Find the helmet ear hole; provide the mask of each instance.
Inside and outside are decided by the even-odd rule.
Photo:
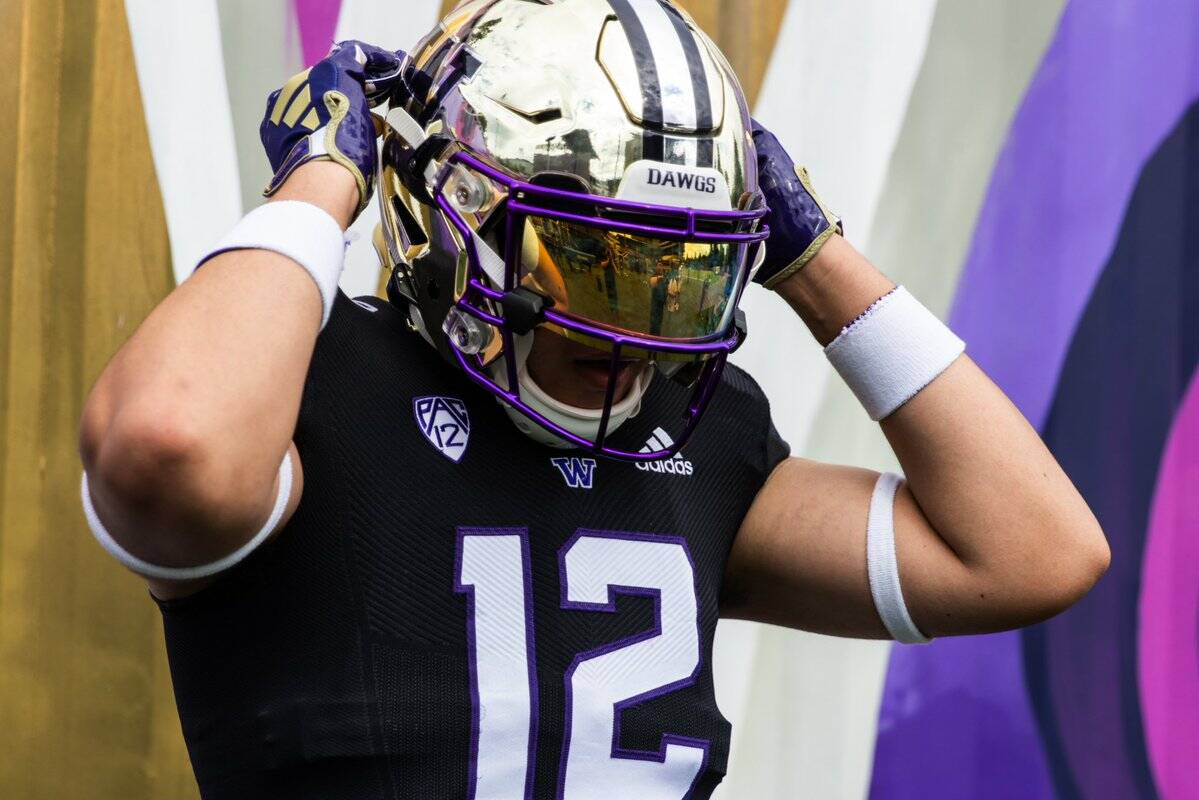
[[[431,206],[436,204],[428,189],[426,172],[430,164],[442,156],[453,140],[447,136],[435,135],[427,138],[414,149],[400,147],[393,155],[396,173],[404,187],[421,202]]]
[[[402,251],[396,254],[401,260],[410,262],[429,245],[429,239],[419,222],[398,195],[392,198],[392,209],[395,215],[396,226],[400,235]]]

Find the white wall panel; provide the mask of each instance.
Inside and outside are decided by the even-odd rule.
[[[156,0],[126,0],[125,4],[152,151],[166,213],[174,270],[177,281],[189,274],[196,261],[241,217],[242,209],[235,141],[226,85],[219,22],[214,0],[190,0],[186,4]]]
[[[910,19],[913,7],[857,1],[833,6],[793,0],[759,110],[801,163],[808,164],[825,199],[845,216],[849,238],[895,279],[908,285],[938,313],[945,313],[986,185],[1012,115],[1055,27],[1062,1],[1023,0],[998,5],[982,0],[938,4],[922,3]],[[878,704],[890,645],[842,641],[763,628],[756,643],[750,694],[743,709],[725,709],[740,724],[725,797],[857,798],[868,793]],[[774,401],[781,426],[802,456],[881,469],[896,469],[895,459],[877,425],[870,422],[806,337],[801,348],[778,346],[782,332],[767,342],[751,342],[742,355]],[[751,331],[794,331],[793,314],[780,301],[757,292],[752,299]],[[868,8],[871,20],[852,19]],[[805,369],[802,380],[794,374],[797,363]]]
[[[247,212],[264,202],[262,191],[270,180],[272,172],[260,140],[259,130],[268,95],[301,69],[302,61],[299,33],[292,0],[217,0],[221,27],[227,84],[237,149],[243,207]]]
[[[848,237],[860,246],[866,243],[893,149],[904,120],[911,91],[922,61],[936,4],[933,0],[910,0],[901,4],[882,0],[855,0],[834,4],[819,0],[791,0],[756,109],[759,119],[776,133],[800,163],[807,164],[823,195],[849,223]]]
[[[279,0],[247,6],[223,1],[219,19],[216,0],[198,0],[184,4],[129,0],[126,5],[155,162],[164,199],[177,280],[187,276],[197,259],[238,220],[245,209],[257,204],[270,172],[257,140],[257,128],[267,94],[300,67],[295,26],[286,2]],[[400,7],[388,0],[344,0],[335,39],[357,38],[394,49],[408,48],[437,22],[440,3],[435,0],[409,0]],[[342,286],[351,296],[374,293],[380,270],[369,239],[379,216],[373,203],[355,224]],[[236,68],[230,73],[234,86],[226,83],[226,58]],[[230,96],[238,98],[237,109],[231,109]]]
[[[807,165],[823,198],[845,218],[848,238],[861,248],[868,248],[873,218],[924,53],[936,3],[926,0],[897,4],[881,0],[860,0],[834,4],[816,0],[791,0],[755,114],[782,140],[798,163]],[[723,623],[717,642],[716,668],[722,710],[735,726],[729,776],[716,797],[815,798],[826,800],[864,797],[868,789],[878,704],[887,661],[887,643],[842,640],[766,627],[726,631]],[[805,445],[831,372],[822,353],[796,315],[778,297],[752,286],[744,304],[750,319],[750,339],[735,360],[759,380],[771,401],[775,420],[797,455],[805,455]]]
[[[755,113],[779,137],[799,164],[807,165],[824,200],[844,217],[849,240],[866,250],[873,218],[887,173],[889,160],[904,119],[908,100],[923,56],[935,4],[932,0],[918,0],[900,5],[880,0],[864,0],[835,4],[812,0],[792,0],[788,7]],[[778,298],[753,286],[745,300],[752,335],[735,360],[754,374],[770,397],[782,433],[801,454],[830,372],[822,353],[793,312]]]
[[[919,81],[911,97],[908,117],[890,158],[889,169],[866,250],[867,255],[894,280],[901,283],[938,315],[947,316],[994,165],[1017,109],[1056,28],[1065,0],[1013,0],[1000,4],[985,0],[957,0],[939,5]],[[881,431],[861,411],[847,387],[840,381],[829,382],[815,418],[818,424],[807,439],[808,454],[815,459],[834,459],[882,470],[897,470],[898,465]]]
[[[422,36],[434,27],[439,18],[440,0],[407,0],[401,5],[392,0],[344,0],[335,39],[359,39],[385,48],[408,50]],[[380,265],[371,243],[372,232],[380,220],[376,197],[350,229],[354,239],[347,252],[347,265],[340,286],[351,297],[375,293],[380,272]]]

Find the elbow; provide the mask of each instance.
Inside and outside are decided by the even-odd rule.
[[[217,449],[212,437],[187,411],[171,409],[168,404],[153,405],[136,403],[122,406],[113,414],[105,414],[103,402],[90,403],[80,424],[80,455],[87,473],[91,497],[111,536],[132,553],[150,562],[167,566],[185,566],[217,560],[245,541],[246,533],[260,526],[264,517],[257,477],[249,482],[241,469],[230,466],[234,459]],[[261,477],[268,485],[275,477],[273,473]]]
[[[1091,524],[1087,526],[1081,535],[1074,537],[1079,541],[1073,548],[1071,559],[1074,562],[1072,588],[1066,608],[1081,600],[1099,581],[1107,572],[1111,563],[1111,552],[1109,544],[1098,522],[1092,518]]]
[[[140,531],[176,532],[235,529],[240,530],[257,522],[262,509],[248,500],[240,470],[229,468],[231,458],[215,451],[213,438],[188,409],[163,402],[134,401],[117,405],[96,391],[88,402],[80,424],[79,451],[97,507],[108,512],[126,527]]]
[[[219,539],[213,541],[215,501],[207,487],[203,469],[207,459],[202,443],[188,426],[163,414],[154,419],[126,408],[104,425],[85,415],[80,431],[80,453],[88,479],[90,498],[109,535],[129,552],[153,564],[178,567],[211,561],[222,545]]]
[[[1030,595],[1038,600],[1033,616],[1039,621],[1053,617],[1067,610],[1082,600],[1098,583],[1106,573],[1111,563],[1111,551],[1106,538],[1097,521],[1092,518],[1088,523],[1065,531],[1059,530],[1055,536],[1046,540],[1057,543],[1052,554],[1047,554],[1040,560],[1042,570],[1036,570],[1040,577],[1037,588],[1030,590]],[[1042,571],[1045,565],[1051,568],[1047,571]]]
[[[108,416],[91,408],[90,402],[81,424],[80,437],[80,456],[94,494],[105,498],[105,506],[118,508],[128,516],[147,522],[166,522],[166,517],[178,512],[188,505],[201,505],[204,483],[201,474],[205,459],[202,442],[186,423],[168,413],[155,414],[130,408]]]
[[[971,600],[978,616],[965,628],[941,633],[989,633],[1020,628],[1043,622],[1064,612],[1084,599],[1104,576],[1110,566],[1111,552],[1100,526],[1092,517],[1088,524],[1067,526],[1060,524],[1052,528],[1037,526],[1034,537],[1023,540],[1038,545],[1010,548],[1006,556],[973,573]]]

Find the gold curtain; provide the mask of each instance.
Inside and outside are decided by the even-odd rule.
[[[0,63],[6,64],[0,95],[0,797],[27,800],[182,798],[197,796],[170,690],[159,616],[142,583],[105,556],[87,532],[78,501],[77,425],[85,392],[113,352],[172,285],[166,225],[152,161],[122,0],[1,0],[0,5]]]

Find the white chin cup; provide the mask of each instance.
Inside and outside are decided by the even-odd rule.
[[[527,369],[527,359],[532,346],[533,335],[516,336],[517,378],[522,400],[534,411],[573,434],[592,441],[597,437],[603,413],[603,409],[583,409],[563,403],[548,395],[530,376]],[[642,399],[653,377],[654,365],[648,364],[637,377],[627,396],[612,406],[607,431],[610,434],[639,413]],[[576,446],[542,427],[506,402],[496,398],[518,430],[540,444],[567,450]],[[505,358],[500,358],[492,365],[493,377],[501,386],[507,386]]]

